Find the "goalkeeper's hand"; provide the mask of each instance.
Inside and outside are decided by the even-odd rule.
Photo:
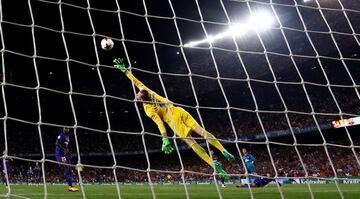
[[[123,72],[126,72],[127,70],[122,58],[117,58],[113,60],[114,66],[114,67],[119,69]]]
[[[173,152],[174,150],[174,148],[172,147],[170,142],[168,138],[167,137],[163,137],[162,140],[163,141],[162,146],[162,150],[165,154],[169,154]]]
[[[85,167],[81,164],[77,164],[76,167],[77,165],[76,169],[80,172],[82,172],[84,168]]]

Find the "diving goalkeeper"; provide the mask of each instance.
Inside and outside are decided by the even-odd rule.
[[[192,132],[208,139],[209,144],[217,148],[225,157],[228,161],[232,161],[236,158],[227,151],[215,137],[214,135],[208,132],[199,125],[195,120],[187,111],[180,107],[175,106],[171,101],[159,95],[147,87],[129,72],[124,65],[123,60],[119,58],[114,60],[114,66],[122,71],[134,84],[140,91],[136,94],[136,99],[142,101],[145,113],[150,118],[156,123],[162,136],[162,151],[167,154],[175,151],[167,137],[166,129],[163,122],[167,123],[172,130],[181,138],[185,141],[190,148],[209,165],[215,168],[216,172],[223,176],[227,176],[225,171],[221,167],[220,163],[216,161],[213,162],[207,153],[191,136]]]

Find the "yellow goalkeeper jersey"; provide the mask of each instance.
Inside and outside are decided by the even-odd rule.
[[[147,87],[140,81],[129,72],[125,72],[126,76],[130,79],[139,90],[146,90],[149,94],[152,102],[148,103],[143,103],[144,110],[147,116],[151,118],[157,125],[159,129],[162,134],[166,133],[166,130],[163,122],[164,120],[167,124],[168,123],[170,122],[170,118],[171,112],[173,108],[173,105],[171,101],[159,95],[158,94]],[[170,111],[170,114],[167,112]]]
[[[146,102],[143,103],[144,110],[147,116],[151,118],[155,122],[159,129],[161,134],[166,134],[166,129],[164,125],[163,121],[167,123],[172,130],[180,137],[187,137],[190,130],[194,130],[198,125],[194,118],[187,112],[183,108],[174,106],[171,101],[159,95],[147,87],[140,81],[129,72],[125,72],[126,76],[130,79],[139,90],[146,90],[149,94],[152,101],[148,103]]]

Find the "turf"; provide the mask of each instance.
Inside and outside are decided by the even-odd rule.
[[[84,190],[86,198],[95,199],[103,199],[118,198],[115,185],[85,185]],[[153,198],[151,190],[148,185],[121,185],[120,188],[121,195],[123,199],[145,199]],[[186,198],[184,186],[180,185],[154,185],[154,191],[156,195],[156,198],[165,199],[175,199]],[[187,185],[187,187],[190,198],[195,199],[204,199],[219,198],[215,185]],[[11,192],[16,195],[29,198],[44,198],[44,187],[41,185],[11,185]],[[315,185],[310,185],[315,198],[320,199],[333,199],[341,198],[334,184],[317,184]],[[296,199],[311,198],[308,187],[305,185],[285,185],[281,187],[285,199]],[[48,198],[64,198],[69,199],[82,198],[82,192],[72,193],[67,191],[67,187],[63,185],[48,185]],[[246,188],[237,188],[233,185],[229,185],[225,188],[219,188],[224,199],[231,199],[239,198],[244,199],[251,198],[249,190]],[[273,185],[263,188],[256,188],[252,189],[252,193],[255,199],[264,199],[281,198],[277,187]],[[343,193],[345,199],[360,199],[360,184],[342,184],[340,187]],[[0,188],[1,194],[5,194],[5,186],[1,185]]]

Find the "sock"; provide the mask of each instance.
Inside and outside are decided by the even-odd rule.
[[[225,182],[224,178],[222,178],[220,179],[222,186],[223,184],[224,186]]]
[[[209,132],[208,132],[205,130],[202,131],[202,136],[205,138],[207,136],[209,144],[210,144],[215,147],[219,150],[222,152],[220,153],[225,153],[223,152],[227,150],[223,147],[223,146],[217,139],[214,135]]]
[[[250,185],[253,181],[253,177],[252,176],[248,176],[248,181]]]
[[[212,162],[210,157],[206,152],[198,143],[194,143],[191,147],[196,154],[200,157],[208,164],[212,167]]]
[[[6,186],[8,186],[5,175],[3,178],[3,182],[4,182]]]
[[[72,178],[72,174],[70,169],[69,168],[65,168],[65,174],[68,185],[68,186],[72,187],[72,182],[73,184]]]

